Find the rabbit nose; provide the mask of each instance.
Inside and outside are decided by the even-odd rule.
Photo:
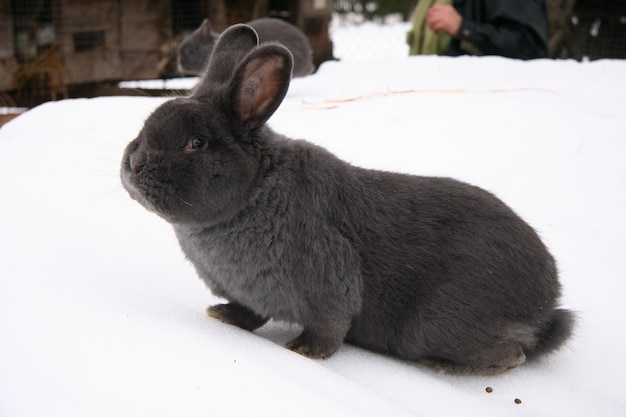
[[[136,175],[139,175],[142,171],[146,161],[145,162],[145,157],[137,155],[137,152],[133,152],[129,157],[129,167],[132,173]]]

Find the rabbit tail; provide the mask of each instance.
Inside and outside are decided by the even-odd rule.
[[[555,309],[549,319],[541,326],[536,334],[537,342],[533,348],[525,351],[527,358],[532,359],[560,348],[572,335],[575,321],[575,314],[569,310],[563,309]]]

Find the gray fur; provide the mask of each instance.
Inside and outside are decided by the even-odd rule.
[[[257,32],[261,43],[272,42],[277,42],[289,49],[293,57],[293,77],[303,77],[313,72],[312,52],[308,41],[304,34],[295,26],[280,19],[272,18],[260,18],[246,23]],[[219,38],[220,34],[213,31],[209,20],[205,19],[199,28],[181,42],[179,47],[178,68],[182,74],[200,75],[205,68],[214,46]]]
[[[165,103],[149,117],[138,137],[129,144],[122,161],[121,178],[131,197],[172,224],[182,249],[212,292],[230,302],[208,308],[208,315],[253,331],[271,318],[303,325],[303,333],[288,344],[289,348],[314,358],[330,357],[344,340],[375,351],[470,372],[499,372],[520,365],[526,358],[557,349],[571,336],[573,313],[557,308],[560,290],[555,262],[535,231],[495,196],[483,189],[451,179],[413,176],[354,167],[312,143],[287,138],[272,131],[265,123],[285,96],[290,79],[291,55],[283,46],[272,44],[256,46],[254,30],[239,24],[225,31],[215,49],[205,76],[192,95]]]

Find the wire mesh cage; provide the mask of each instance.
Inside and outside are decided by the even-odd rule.
[[[622,0],[578,0],[574,9],[571,25],[571,36],[570,41],[571,49],[568,57],[579,60],[586,59],[592,60],[605,58],[620,59],[626,59],[626,2]]]
[[[230,25],[264,16],[276,17],[294,24],[306,34],[314,53],[314,60],[317,64],[332,57],[332,45],[328,29],[332,13],[331,0],[303,0],[297,1],[263,0],[130,0],[0,0],[0,107],[15,104],[29,106],[45,99],[56,99],[72,95],[78,89],[98,84],[100,93],[104,84],[122,80],[177,77],[176,58],[178,44],[206,18],[212,19],[214,29],[221,31]]]

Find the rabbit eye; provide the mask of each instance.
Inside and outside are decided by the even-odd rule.
[[[186,150],[190,151],[193,150],[202,150],[206,148],[206,144],[207,144],[206,140],[197,136],[190,139],[187,145]]]

